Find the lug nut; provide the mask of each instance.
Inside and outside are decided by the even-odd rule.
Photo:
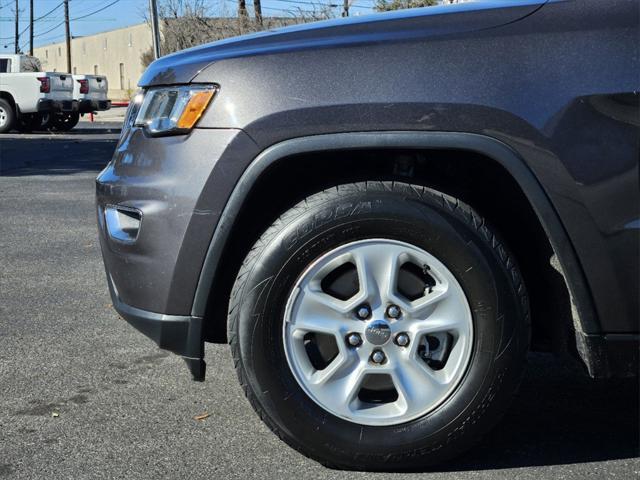
[[[377,350],[373,352],[371,356],[371,360],[373,363],[380,364],[384,362],[386,358],[384,353],[380,350]]]
[[[360,335],[357,333],[351,333],[347,335],[347,343],[351,346],[355,347],[359,346],[362,342]]]
[[[371,314],[370,307],[367,305],[362,305],[358,307],[356,311],[356,316],[357,314],[358,318],[363,319],[363,320],[369,318],[370,314]]]
[[[396,344],[402,347],[404,347],[408,345],[410,341],[409,335],[403,332],[397,335],[395,339]]]
[[[401,315],[401,310],[398,306],[394,305],[389,305],[386,312],[388,317],[394,319],[398,319]]]

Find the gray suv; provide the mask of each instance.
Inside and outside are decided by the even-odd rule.
[[[166,349],[183,356],[195,380],[205,379],[204,342],[229,342],[242,389],[261,418],[287,444],[324,464],[351,469],[398,470],[419,468],[447,460],[474,444],[504,414],[521,380],[528,350],[552,351],[568,361],[576,358],[593,378],[635,374],[638,366],[640,192],[638,186],[640,114],[639,5],[638,0],[520,1],[466,3],[301,25],[217,42],[158,59],[140,79],[141,92],[132,103],[114,157],[97,179],[97,214],[108,283],[115,308],[126,320]]]

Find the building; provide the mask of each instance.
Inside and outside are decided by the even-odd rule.
[[[145,69],[141,59],[144,52],[150,61],[152,53],[152,34],[150,24],[143,23],[132,26],[72,39],[71,48],[72,74],[98,74],[107,76],[109,84],[109,98],[113,100],[129,99],[136,90],[138,81]],[[163,43],[163,49],[167,48],[171,51],[181,50],[194,44],[198,44],[245,33],[250,30],[241,31],[236,17],[218,17],[214,18],[200,18],[195,28],[191,19],[183,18],[161,22],[161,36]],[[63,72],[67,71],[66,45],[65,41],[34,48],[34,56],[39,59],[44,70]],[[296,23],[294,18],[263,17],[264,27],[270,28]]]
[[[146,23],[131,26],[88,36],[73,38],[71,43],[72,73],[77,74],[98,74],[107,76],[109,84],[109,98],[116,100],[129,98],[136,89],[138,81],[145,69],[142,64],[141,59],[142,54],[152,49],[152,35],[150,26]],[[43,70],[67,72],[66,47],[65,42],[59,42],[34,49],[34,54],[41,62]]]

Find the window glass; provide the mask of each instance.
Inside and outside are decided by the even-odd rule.
[[[0,59],[0,73],[6,73],[10,71],[11,67],[11,60],[9,59]]]
[[[29,56],[21,56],[20,72],[38,72],[42,71],[42,68],[40,62],[37,58]]]

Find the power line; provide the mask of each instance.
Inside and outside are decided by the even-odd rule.
[[[43,35],[45,35],[56,29],[65,23],[64,19],[63,21],[58,24],[50,29],[44,32],[34,35],[34,38],[39,37]]]
[[[316,2],[301,0],[274,0],[280,2],[298,4],[310,5],[318,7],[328,7],[333,8],[342,7],[342,5],[334,3],[326,4]],[[356,4],[350,4],[350,8],[354,7],[358,8],[371,9],[375,8],[372,6],[367,6]]]
[[[64,33],[43,39],[40,40],[40,42],[49,42],[63,38],[65,35]],[[51,42],[54,43],[59,43],[57,42]]]
[[[333,8],[341,5],[330,3],[332,4],[322,4],[314,2],[298,0],[276,0],[279,2],[289,3],[296,4],[301,4],[310,5],[318,7],[329,7]]]
[[[324,4],[316,2],[301,0],[275,0],[275,1],[294,4],[301,5],[308,5],[320,8],[324,7],[335,8],[342,6],[338,4]],[[317,13],[316,11],[299,8],[296,9],[294,8],[289,9],[273,7],[263,6],[262,9],[268,10],[287,13],[293,15],[300,13],[306,13],[310,14]],[[368,9],[373,9],[373,6],[368,6],[353,4],[349,6],[352,7]],[[226,1],[235,5],[235,0],[224,0]]]
[[[33,22],[38,21],[46,17],[52,13],[63,5],[63,2],[61,2],[55,7],[46,13],[34,19]]]
[[[116,0],[112,2],[99,9],[87,14],[77,17],[70,19],[74,21],[85,18],[91,16],[104,10],[119,2],[121,0]]]
[[[46,17],[52,13],[61,6],[64,4],[60,3],[50,11],[35,19],[32,21],[34,22]],[[31,25],[27,25],[19,34],[19,36],[22,36],[25,32],[29,30],[30,26]],[[2,37],[0,40],[7,40],[12,38],[14,37]]]
[[[70,19],[72,20],[76,20],[98,13],[103,10],[120,1],[121,0],[116,0],[111,3],[103,7],[102,8],[91,13],[83,16]],[[34,36],[34,38],[43,36],[63,25],[66,22],[63,20],[51,28]],[[64,4],[60,3],[55,9],[38,18],[42,18],[49,14],[54,10],[58,8]],[[8,40],[13,38],[13,36],[9,37],[4,37],[0,38],[0,40]],[[29,27],[27,27],[19,34],[21,35],[28,30]]]

